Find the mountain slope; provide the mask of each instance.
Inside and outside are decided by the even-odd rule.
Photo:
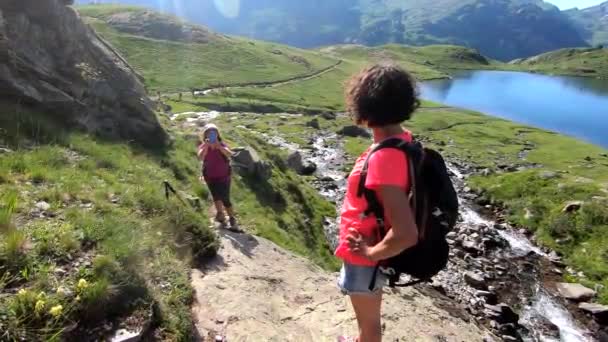
[[[240,5],[232,9],[215,6],[212,0],[195,1],[191,0],[182,0],[162,9],[185,17],[192,21],[205,24],[218,31],[279,42],[302,47],[311,47],[343,43],[360,43],[368,45],[379,45],[389,43],[404,43],[414,45],[423,45],[443,43],[462,45],[479,49],[484,54],[497,59],[508,60],[520,57],[525,57],[560,48],[586,45],[571,21],[554,6],[539,0],[445,0],[433,1],[407,0],[311,0],[307,2],[279,0],[247,1],[235,2]],[[150,0],[123,0],[124,3],[137,4],[158,8],[158,2]]]
[[[576,9],[569,10],[565,12],[575,23],[582,37],[586,39],[591,45],[608,45],[608,1],[604,2],[604,3],[588,8],[582,10]]]
[[[527,70],[547,73],[597,77],[598,78],[608,78],[608,49],[596,48],[580,48],[578,49],[561,49],[525,59],[514,60],[509,64],[520,66]],[[600,80],[597,87],[602,87],[602,83]]]
[[[145,77],[146,85],[150,88],[165,91],[187,90],[191,88],[203,88],[216,85],[242,83],[253,80],[258,82],[280,80],[300,75],[308,75],[335,64],[336,60],[321,55],[317,52],[298,49],[276,44],[217,34],[203,27],[189,24],[171,16],[165,15],[138,7],[110,5],[78,6],[79,13],[106,39]]]

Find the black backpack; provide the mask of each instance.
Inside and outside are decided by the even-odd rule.
[[[396,138],[391,138],[382,142],[375,147],[370,152],[361,172],[361,177],[358,189],[358,197],[365,197],[368,205],[365,215],[374,215],[377,221],[380,238],[384,238],[386,233],[384,222],[384,209],[380,203],[374,191],[365,187],[369,160],[373,153],[386,148],[395,148],[405,153],[409,166],[409,176],[411,187],[409,194],[411,208],[414,213],[419,235],[419,240],[417,244],[396,256],[384,261],[377,267],[388,276],[390,287],[402,287],[428,281],[448,265],[449,247],[445,235],[455,226],[458,216],[458,197],[450,178],[443,158],[439,153],[431,149],[425,148],[418,142],[409,142]],[[408,275],[415,279],[403,284],[398,284],[401,274]],[[374,271],[374,276],[370,285],[370,290],[374,289],[376,280]]]

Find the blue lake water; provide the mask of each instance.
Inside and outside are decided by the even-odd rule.
[[[563,76],[552,76],[528,73],[495,71],[468,71],[456,73],[452,80],[437,80],[425,82],[421,85],[422,98],[452,106],[475,110],[491,115],[572,136],[608,148],[608,80]]]

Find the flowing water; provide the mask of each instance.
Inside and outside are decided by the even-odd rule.
[[[533,294],[533,298],[521,298],[523,303],[533,303],[530,305],[525,305],[521,313],[521,323],[530,330],[530,334],[525,337],[525,341],[558,342],[582,342],[593,341],[586,330],[578,327],[573,317],[562,304],[561,304],[546,291],[542,287],[538,278],[535,284],[530,284],[534,286]],[[543,257],[549,257],[543,251],[532,243],[528,238],[512,229],[507,229],[503,230],[498,230],[499,235],[508,242],[510,248],[509,255],[514,258],[525,256],[532,252]],[[468,205],[466,201],[460,198],[461,210],[461,217],[465,224],[476,225],[486,225],[492,228],[496,223],[482,217]],[[540,327],[538,327],[539,317],[549,321],[559,328],[559,339],[546,335]],[[462,183],[464,178],[463,174],[451,165],[449,169],[456,179],[456,182]]]

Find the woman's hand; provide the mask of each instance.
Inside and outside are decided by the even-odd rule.
[[[355,228],[349,228],[348,234],[346,238],[349,250],[353,253],[357,254],[366,258],[372,260],[370,253],[373,242],[366,240]]]

